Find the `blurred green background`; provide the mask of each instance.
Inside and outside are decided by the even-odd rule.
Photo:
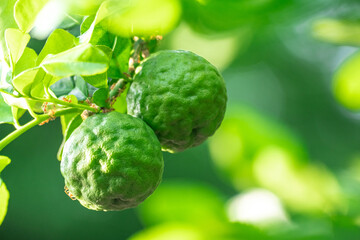
[[[12,163],[2,174],[11,195],[8,212],[0,231],[0,239],[179,239],[360,239],[360,118],[355,107],[346,103],[356,101],[356,83],[346,91],[333,91],[335,73],[347,58],[357,51],[360,40],[360,3],[355,0],[284,1],[280,0],[181,0],[182,14],[175,28],[165,36],[159,49],[180,49],[191,50],[206,58],[221,70],[227,85],[229,101],[227,115],[218,132],[203,145],[178,154],[164,153],[165,163],[164,179],[158,190],[138,208],[119,212],[96,212],[85,209],[76,201],[71,201],[64,191],[64,182],[60,173],[56,153],[62,140],[59,120],[31,130],[3,150],[0,154],[11,157]],[[0,139],[12,131],[12,126],[0,124]],[[40,51],[45,40],[31,40],[30,47]],[[347,73],[355,81],[359,76]],[[70,30],[76,34],[77,26]],[[336,19],[327,22],[323,19]],[[30,119],[26,116],[21,121]]]

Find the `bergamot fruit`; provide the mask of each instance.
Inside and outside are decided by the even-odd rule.
[[[222,77],[216,68],[203,58],[191,52],[179,50],[168,50],[156,53],[145,60],[140,66],[127,95],[128,113],[145,121],[155,132],[162,146],[162,149],[171,152],[179,152],[191,147],[199,145],[215,132],[220,125],[225,113],[227,98],[225,83]]]
[[[128,115],[116,112],[112,112],[107,114],[97,114],[87,118],[72,134],[65,144],[64,149],[63,158],[61,162],[61,173],[65,179],[65,183],[70,193],[84,206],[90,209],[107,211],[114,210],[120,210],[136,206],[147,198],[156,188],[161,181],[164,164],[160,144],[152,129],[141,120]]]

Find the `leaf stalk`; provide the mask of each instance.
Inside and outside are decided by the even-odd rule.
[[[82,110],[75,108],[68,108],[66,109],[62,109],[57,111],[53,114],[47,114],[39,115],[34,119],[26,124],[22,126],[17,129],[0,141],[0,151],[2,150],[13,141],[21,135],[29,130],[34,127],[51,118],[56,117],[62,116],[62,115],[74,113],[81,112]]]

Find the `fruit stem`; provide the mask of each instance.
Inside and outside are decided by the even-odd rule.
[[[77,104],[64,101],[60,100],[56,98],[52,98],[52,97],[48,99],[41,99],[41,101],[49,102],[57,104],[74,108],[76,108],[84,110],[88,110],[96,113],[98,110],[90,106],[82,104]]]
[[[24,133],[32,128],[49,119],[55,117],[61,116],[67,114],[79,112],[83,110],[72,108],[68,109],[64,109],[56,111],[54,114],[47,114],[39,115],[34,119],[26,124],[17,129],[0,141],[0,151],[17,138]]]
[[[118,94],[120,89],[124,88],[127,83],[128,82],[123,79],[119,79],[114,85],[111,90],[109,95],[109,99],[114,99],[112,98],[117,97]]]
[[[28,97],[22,96],[18,96],[7,92],[1,89],[0,88],[0,92],[10,95],[15,98],[23,98],[27,100],[35,100],[43,102],[48,102],[65,106],[69,107],[76,108],[84,110],[88,110],[97,113],[98,111],[98,110],[90,106],[82,104],[77,104],[64,101],[58,99],[50,96],[49,98]]]

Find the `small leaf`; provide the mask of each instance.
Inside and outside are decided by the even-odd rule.
[[[6,104],[2,96],[2,94],[0,94],[0,124],[4,123],[8,123],[12,124],[13,123],[13,119],[12,115],[11,108],[10,106]]]
[[[123,72],[128,72],[128,63],[132,49],[132,43],[130,38],[124,38],[118,37],[108,32],[97,20],[98,16],[96,18],[92,16],[85,19],[82,25],[81,30],[83,34],[80,36],[81,42],[91,43],[95,45],[101,45],[97,47],[104,49],[102,50],[109,55],[111,60],[110,65],[108,72],[108,76],[112,78],[119,78],[123,77]],[[106,86],[105,85],[101,86],[95,86],[100,88]],[[106,49],[107,46],[110,49]]]
[[[89,16],[85,17],[80,27],[80,34],[83,34],[89,30],[92,24],[95,19],[95,15],[91,16]]]
[[[7,49],[11,60],[12,66],[16,66],[15,65],[18,61],[22,55],[30,39],[30,35],[26,33],[21,32],[20,30],[10,28],[5,30],[5,37]]]
[[[71,135],[74,130],[83,122],[83,119],[81,118],[81,114],[79,114],[75,116],[70,122],[71,123],[69,123],[64,135],[65,139],[65,141],[68,140],[68,139]]]
[[[23,54],[22,55],[18,62],[16,63],[14,71],[15,76],[24,71],[31,68],[34,68],[36,65],[37,54],[36,53],[33,49],[29,48],[26,47]]]
[[[23,95],[27,96],[31,96],[31,91],[36,80],[36,76],[38,75],[40,68],[36,67],[38,68],[35,68],[29,69],[23,72],[16,76],[13,80],[13,84],[16,90],[22,94]]]
[[[16,28],[17,26],[13,16],[13,11],[16,0],[1,0],[0,3],[0,49],[2,53],[4,56],[5,61],[9,66],[10,64],[10,59],[7,50],[4,34],[6,29],[11,28]]]
[[[87,99],[87,97],[82,91],[77,88],[74,88],[69,94],[69,95],[73,95],[77,97],[76,98],[80,101],[83,101]]]
[[[98,88],[97,88],[93,86],[88,83],[87,85],[89,97],[92,97],[94,93]]]
[[[130,55],[130,53],[132,49],[132,43],[130,38],[125,38],[117,37],[117,42],[114,50],[114,54],[116,58],[119,63],[124,63],[126,66],[127,68]],[[120,65],[121,67],[121,64]]]
[[[6,215],[7,211],[9,197],[9,193],[4,182],[3,182],[1,178],[0,179],[0,225],[1,225]],[[0,173],[3,171],[6,166],[10,164],[11,160],[7,157],[3,156],[0,156]]]
[[[50,74],[48,74],[43,70],[45,69],[41,69],[41,71],[43,71],[45,75],[43,82],[44,87],[48,89],[52,85],[61,79],[61,77],[59,76],[54,76]]]
[[[126,98],[128,90],[129,90],[130,84],[126,84],[126,87],[123,93],[120,94],[120,96],[118,96],[112,106],[115,110],[116,111],[122,113],[126,113],[127,111],[127,103]]]
[[[110,66],[108,72],[110,78],[113,78],[118,79],[124,76],[122,74],[128,72],[129,64],[129,59],[131,54],[132,48],[132,43],[130,39],[131,38],[125,38],[117,37],[116,45],[114,51],[112,58],[110,62]]]
[[[95,47],[90,44],[83,44],[56,55],[48,55],[44,60],[41,65],[47,73],[55,76],[62,77],[67,77],[73,75],[84,75],[86,76],[98,74],[107,71],[109,59],[103,51]]]
[[[80,42],[83,43],[91,43],[95,45],[103,45],[112,48],[115,40],[115,36],[107,31],[102,25],[98,24],[96,24],[96,19],[95,19],[90,26],[87,26],[88,22],[87,21],[83,23],[83,30],[89,27],[86,32],[81,35],[80,38]],[[93,18],[89,18],[87,19],[91,19]]]
[[[67,79],[71,79],[66,81],[69,81],[71,80],[73,84],[73,86],[70,90],[66,95],[72,95],[76,97],[77,101],[83,101],[87,99],[89,95],[88,90],[88,85],[85,81],[81,76],[75,76]],[[70,82],[68,83],[70,87]],[[64,81],[63,79],[62,81]]]
[[[11,69],[8,64],[4,61],[3,61],[0,68],[1,72],[0,87],[0,89],[5,89],[11,91],[12,89],[11,81],[12,79],[12,73]]]
[[[12,114],[13,116],[14,122],[18,123],[18,120],[23,116],[26,111],[26,110],[15,107],[11,107]]]
[[[42,109],[42,105],[43,103],[41,101],[31,100],[19,97],[15,97],[9,94],[3,93],[1,93],[5,101],[9,106],[13,106],[19,108],[28,110],[30,109],[34,111],[35,112],[39,112],[39,113],[43,112]]]
[[[70,29],[78,25],[82,22],[83,18],[83,17],[78,15],[70,14],[71,15],[66,15],[64,20],[62,21],[58,27],[60,29]]]
[[[109,105],[108,101],[109,95],[109,89],[107,88],[101,88],[96,91],[95,91],[93,95],[93,99],[94,103],[100,107],[108,107]]]
[[[112,47],[111,49],[109,46],[103,45],[97,45],[97,48],[101,50],[105,53],[106,57],[107,55],[109,59],[112,57],[113,53]]]
[[[4,156],[0,156],[0,173],[2,172],[5,167],[11,163],[11,161],[8,157]]]
[[[10,196],[8,191],[4,182],[3,183],[0,177],[0,225],[1,225],[6,215],[7,211],[9,198]]]
[[[61,121],[63,132],[63,141],[59,149],[57,156],[57,157],[60,162],[62,158],[63,148],[66,142],[71,135],[72,133],[83,121],[81,117],[81,114],[73,114],[69,115],[65,115],[61,117]]]
[[[83,79],[88,83],[97,88],[104,88],[108,87],[108,83],[107,72],[96,75],[90,76],[83,76]]]
[[[43,8],[49,1],[50,0],[18,0],[15,5],[14,11],[14,15],[16,22],[21,30],[25,32],[30,32],[35,22],[37,16]]]
[[[52,75],[46,74],[46,73],[42,68],[38,67],[30,69],[29,69],[23,72],[16,76],[13,80],[13,84],[17,91],[26,96],[36,97],[39,98],[43,98],[45,95],[45,88],[47,88],[55,82],[59,80],[61,78],[57,77],[53,77]]]
[[[107,88],[108,86],[108,79],[107,72],[106,72],[95,75],[89,76],[82,76],[85,81],[91,85],[97,88]],[[109,60],[112,56],[112,49],[107,46],[103,45],[99,45],[101,46],[96,46],[100,49],[109,57]]]
[[[52,32],[52,33],[47,40],[44,46],[37,59],[36,64],[39,65],[47,55],[52,54],[57,54],[72,48],[76,45],[77,41],[76,37],[71,34],[68,32],[62,29],[57,29]]]
[[[82,96],[80,100],[78,96],[78,99],[80,101],[81,101],[85,100],[88,96],[88,90],[87,85],[85,81],[82,77],[78,76],[74,76],[75,87],[73,91],[76,90],[80,91],[82,93],[83,97]],[[70,94],[71,96],[71,91]],[[75,93],[74,95],[76,96]]]
[[[66,131],[70,123],[75,117],[79,115],[78,113],[75,113],[71,114],[61,115],[60,120],[62,128],[62,133],[64,137],[66,133]],[[66,95],[66,99],[68,99],[72,100],[73,103],[77,103],[77,101],[76,97],[72,95],[68,95],[67,97]]]
[[[58,81],[50,87],[51,91],[58,97],[62,96],[67,95],[71,92],[71,90],[75,88],[75,84],[72,77],[66,77],[68,78],[64,78]]]

